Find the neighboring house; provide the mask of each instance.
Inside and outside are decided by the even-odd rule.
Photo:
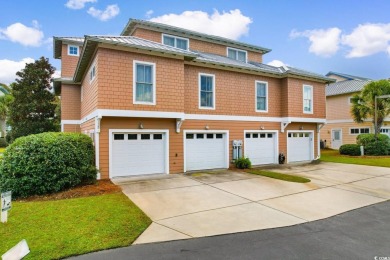
[[[352,107],[351,98],[352,96],[359,93],[364,87],[366,85],[372,81],[371,79],[334,72],[329,72],[326,76],[338,80],[334,83],[329,84],[326,88],[326,112],[327,124],[321,129],[321,138],[326,141],[327,146],[334,149],[338,149],[343,144],[352,144],[356,143],[356,137],[362,133],[373,133],[374,131],[372,120],[371,118],[367,119],[364,123],[359,124],[354,121],[351,112],[351,105]],[[390,120],[385,120],[384,124],[380,132],[390,135]]]
[[[62,132],[80,132],[90,135],[94,142],[96,150],[96,162],[101,178],[158,173],[178,173],[188,171],[229,167],[232,162],[233,140],[242,140],[242,151],[244,156],[249,157],[254,165],[277,164],[279,153],[285,153],[288,162],[310,161],[319,158],[319,131],[325,122],[325,85],[334,80],[321,75],[285,66],[280,68],[262,64],[262,57],[269,49],[224,38],[148,21],[131,19],[119,36],[54,37],[54,57],[62,60],[62,77],[54,81],[55,92],[61,95],[62,107]]]

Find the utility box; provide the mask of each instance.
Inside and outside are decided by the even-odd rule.
[[[241,140],[233,140],[232,144],[233,150],[233,157],[232,155],[233,160],[235,160],[242,157],[242,149],[243,141]]]

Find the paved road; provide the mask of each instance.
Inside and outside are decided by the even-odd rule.
[[[138,245],[118,249],[99,252],[74,258],[79,260],[96,259],[204,259],[382,259],[379,257],[386,257],[390,260],[390,201],[387,201],[332,217],[327,219],[288,227],[226,235],[168,242]]]

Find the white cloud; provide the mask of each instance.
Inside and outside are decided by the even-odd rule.
[[[16,72],[17,72],[21,70],[25,67],[26,63],[33,63],[35,60],[31,58],[25,58],[19,61],[15,61],[6,59],[0,60],[0,82],[5,84],[9,84],[15,81],[16,76]]]
[[[82,9],[84,8],[86,3],[94,3],[98,1],[96,0],[68,0],[68,2],[64,5],[67,7],[71,9]]]
[[[390,43],[389,45],[390,37],[390,23],[388,24],[368,24],[360,25],[353,30],[351,34],[343,35],[342,40],[342,44],[350,47],[351,49],[346,57],[351,58],[368,56],[380,52],[387,52],[390,56]]]
[[[290,33],[290,38],[304,37],[308,38],[310,42],[309,52],[313,53],[319,56],[328,57],[332,56],[339,50],[341,29],[335,27],[333,28],[312,30],[308,30],[301,32],[294,30]]]
[[[104,11],[91,7],[88,9],[87,13],[96,18],[102,21],[106,21],[113,18],[119,14],[120,10],[118,6],[119,5],[113,4],[115,5],[108,5]]]
[[[150,16],[155,12],[153,10],[149,10],[145,13],[145,17],[148,18],[152,17]]]
[[[283,62],[279,60],[272,60],[272,61],[267,63],[267,65],[273,66],[276,67],[281,67],[286,65],[288,65]]]
[[[180,27],[208,34],[220,36],[236,40],[242,36],[247,34],[249,30],[249,24],[253,22],[250,17],[244,16],[239,9],[235,9],[228,12],[223,11],[221,14],[217,9],[211,14],[201,11],[185,11],[180,14],[168,14],[150,19],[150,21],[157,22]]]
[[[52,76],[53,79],[58,78],[62,77],[61,76],[61,70],[55,70]]]
[[[39,26],[38,22],[34,20],[32,23],[33,23],[33,27],[30,27],[26,26],[21,23],[15,23],[11,25],[6,28],[0,28],[0,39],[5,39],[10,40],[10,41],[19,43],[25,46],[32,46],[37,47],[41,45],[44,37],[43,31],[39,30]]]

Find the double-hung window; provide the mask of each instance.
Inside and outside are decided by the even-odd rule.
[[[227,56],[232,59],[244,62],[247,62],[247,52],[242,50],[231,48],[227,48]]]
[[[134,61],[134,72],[133,95],[133,102],[136,104],[143,104],[156,105],[156,99],[155,94],[156,90],[155,73],[155,63],[148,63],[144,62]]]
[[[215,77],[214,75],[206,74],[199,74],[199,108],[204,109],[215,109]]]
[[[268,110],[268,83],[266,82],[256,81],[256,111],[259,112],[267,112]]]
[[[74,45],[68,45],[68,55],[73,56],[79,56],[79,47]]]
[[[303,85],[303,111],[304,113],[308,113],[312,114],[313,112],[313,87],[309,85]]]
[[[189,41],[188,39],[175,36],[167,35],[163,34],[163,44],[178,48],[185,50],[188,50],[189,45]]]

